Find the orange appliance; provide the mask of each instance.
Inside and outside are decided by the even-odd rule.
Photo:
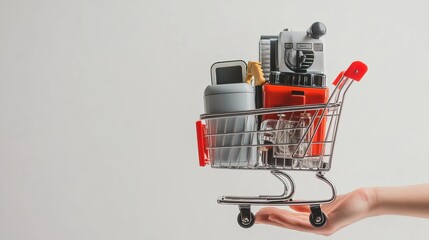
[[[270,81],[262,87],[264,92],[263,101],[263,108],[270,108],[284,106],[306,105],[313,104],[326,104],[329,96],[329,90],[326,86],[325,74],[303,74],[280,72],[272,72],[270,76]],[[307,153],[310,156],[320,156],[322,153],[322,145],[325,135],[325,129],[326,119],[321,118],[323,112],[307,111],[313,119],[311,129],[316,129],[315,132],[309,134],[312,138],[310,149]],[[284,119],[296,120],[300,118],[300,114],[294,113],[284,113]],[[279,119],[279,115],[274,114],[264,116],[263,120],[270,119]]]

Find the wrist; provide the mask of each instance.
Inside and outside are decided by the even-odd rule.
[[[349,203],[352,204],[353,208],[358,209],[357,214],[358,218],[361,219],[377,215],[378,213],[378,207],[377,192],[376,194],[377,189],[375,188],[359,188],[353,191],[354,192],[349,193],[350,197]]]
[[[373,187],[369,188],[366,188],[368,204],[368,216],[377,216],[381,214],[381,210],[379,202],[379,198],[378,194],[380,190],[378,187]]]

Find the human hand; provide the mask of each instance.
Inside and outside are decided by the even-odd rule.
[[[318,228],[312,226],[309,221],[309,217],[310,209],[308,205],[301,205],[291,206],[289,207],[296,211],[292,211],[271,207],[263,208],[255,215],[255,223],[268,224],[300,231],[309,232],[326,236],[331,235],[340,229],[353,223],[359,220],[367,217],[371,215],[371,208],[374,196],[371,189],[362,188],[343,195],[339,195],[332,203],[326,204],[321,206],[322,210],[328,218],[325,226]]]

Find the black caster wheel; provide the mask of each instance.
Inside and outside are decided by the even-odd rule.
[[[327,220],[327,218],[326,216],[322,211],[321,214],[314,215],[316,214],[311,213],[309,217],[309,220],[312,226],[317,228],[322,227],[326,224]]]
[[[237,219],[239,225],[244,228],[249,228],[253,226],[255,221],[255,217],[253,213],[250,212],[250,213],[249,217],[243,218],[242,217],[242,213],[239,213]]]

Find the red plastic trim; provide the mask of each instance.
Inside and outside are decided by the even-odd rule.
[[[336,86],[340,81],[343,76],[345,71],[341,71],[336,78],[333,83],[333,85],[335,85]]]
[[[208,164],[207,154],[207,150],[205,147],[205,135],[204,137],[205,130],[205,126],[201,121],[197,121],[196,123],[197,141],[198,148],[199,162],[199,166],[203,167]]]
[[[352,63],[346,71],[345,70],[344,76],[354,80],[356,81],[360,81],[363,76],[364,76],[368,69],[367,65],[364,63],[360,61],[356,61]]]

